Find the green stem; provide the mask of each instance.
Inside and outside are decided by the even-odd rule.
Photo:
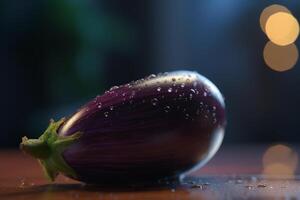
[[[49,157],[50,155],[50,149],[46,142],[39,139],[28,139],[27,137],[23,137],[22,140],[22,144],[21,142],[20,147],[23,151],[32,156],[39,159],[45,159]]]
[[[72,168],[66,163],[62,155],[63,151],[70,145],[74,143],[82,134],[78,132],[72,135],[68,136],[59,136],[57,133],[58,128],[64,123],[65,119],[63,118],[57,122],[51,121],[49,126],[43,134],[37,139],[28,139],[27,137],[23,137],[20,146],[21,150],[30,155],[38,159],[44,170],[48,178],[53,181],[58,174],[58,173],[62,173],[66,175],[71,177],[76,178],[76,174]]]

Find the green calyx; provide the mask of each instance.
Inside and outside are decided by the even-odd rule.
[[[21,150],[34,157],[38,159],[43,168],[45,173],[50,180],[54,181],[58,173],[62,173],[66,175],[71,177],[76,178],[76,175],[74,171],[65,161],[62,155],[63,151],[70,145],[76,141],[81,135],[80,131],[70,136],[59,136],[57,133],[58,128],[64,123],[65,119],[63,118],[55,123],[52,119],[50,122],[50,124],[44,133],[37,139],[28,139],[26,136],[22,138],[22,141],[20,145]]]

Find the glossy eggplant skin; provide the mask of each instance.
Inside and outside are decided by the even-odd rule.
[[[96,98],[81,108],[64,122],[58,130],[58,136],[68,136],[78,132],[82,133],[81,137],[63,152],[63,157],[68,165],[75,171],[77,180],[88,183],[107,184],[130,184],[152,182],[165,178],[178,176],[190,170],[202,166],[215,154],[222,142],[226,120],[224,100],[221,94],[214,84],[204,77],[195,72],[185,71],[176,71],[157,75],[152,75],[147,78],[121,86],[112,88],[104,94]]]

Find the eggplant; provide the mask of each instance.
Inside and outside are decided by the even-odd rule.
[[[201,167],[216,153],[222,143],[226,121],[224,100],[220,92],[214,84],[206,78],[196,72],[186,71],[173,72],[154,75],[123,85],[113,87],[102,95],[95,98],[79,109],[72,115],[56,122],[52,121],[44,133],[37,139],[29,139],[23,136],[20,149],[38,159],[48,177],[52,180],[60,173],[71,178],[87,183],[107,185],[112,184],[127,184],[148,183],[179,177],[194,169]]]

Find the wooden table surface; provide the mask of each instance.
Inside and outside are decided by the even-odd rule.
[[[277,176],[261,176],[262,168],[262,157],[268,146],[248,146],[222,147],[217,154],[206,166],[184,178],[180,184],[171,184],[167,186],[159,187],[136,188],[132,187],[126,188],[102,188],[94,186],[88,186],[64,177],[61,175],[55,183],[49,183],[44,177],[41,169],[37,162],[33,159],[16,150],[4,150],[0,151],[0,199],[6,200],[31,199],[48,200],[53,199],[57,200],[66,199],[83,199],[87,200],[100,199],[111,199],[115,200],[122,199],[172,199],[176,200],[191,199],[291,199],[300,199],[300,184],[298,176],[288,177],[279,175]]]

